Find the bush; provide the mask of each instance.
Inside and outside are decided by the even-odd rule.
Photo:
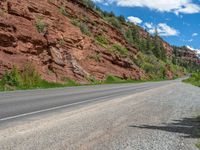
[[[193,73],[190,78],[189,78],[185,80],[184,81],[184,82],[194,84],[192,85],[199,86],[200,88],[200,73]]]
[[[105,81],[105,83],[117,83],[124,82],[126,80],[122,80],[122,79],[115,76],[110,75],[108,76],[107,77]]]
[[[1,84],[3,88],[15,87],[20,86],[21,82],[21,78],[19,72],[15,66],[10,72],[6,72],[3,76],[2,81],[1,79]]]
[[[36,87],[40,84],[41,80],[40,76],[37,72],[34,67],[31,63],[29,63],[25,65],[21,74],[22,84],[23,87],[26,88]]]
[[[134,63],[144,70],[149,77],[149,78],[154,80],[154,79],[158,80],[156,79],[165,79],[165,63],[159,60],[153,55],[147,55],[140,52],[139,54],[138,52],[137,58],[134,58]]]
[[[87,24],[81,22],[79,25],[81,32],[85,34],[86,35],[90,36],[91,34],[91,32],[87,25]]]
[[[118,29],[121,29],[122,27],[122,26],[119,20],[115,17],[110,17],[106,19],[111,25]]]
[[[83,4],[84,3],[86,7],[93,9],[95,8],[95,5],[93,1],[89,0],[82,0]]]
[[[99,36],[95,37],[95,40],[97,43],[98,44],[105,48],[107,48],[107,47],[109,43],[108,39],[106,37],[102,36]]]
[[[41,33],[45,33],[47,30],[47,24],[40,20],[41,21],[36,21],[36,27],[38,32]]]
[[[71,23],[76,26],[79,27],[82,33],[89,36],[91,35],[91,32],[89,28],[86,23],[76,20],[72,20]]]
[[[33,65],[29,63],[28,64],[24,66],[23,70],[20,72],[16,67],[12,67],[14,68],[9,72],[6,72],[3,76],[2,80],[0,80],[0,89],[1,91],[8,90],[25,89],[43,88],[61,87],[68,86],[68,83],[66,84],[52,83],[41,79],[40,75],[37,73]]]
[[[113,44],[112,49],[111,47],[111,51],[113,51],[118,54],[120,54],[120,55],[125,57],[128,56],[128,50],[120,44]]]

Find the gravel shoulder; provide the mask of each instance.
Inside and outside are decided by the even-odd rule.
[[[94,104],[89,104],[86,106],[69,110],[63,110],[61,112],[48,115],[42,118],[37,116],[21,121],[22,122],[11,123],[0,128],[0,150],[199,150],[194,146],[197,141],[197,136],[195,130],[196,125],[194,119],[200,111],[200,88],[187,84],[178,82],[164,86],[121,98]]]

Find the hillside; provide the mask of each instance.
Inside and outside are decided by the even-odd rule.
[[[15,67],[22,71],[25,65],[29,63],[33,64],[37,72],[41,75],[42,79],[53,82],[64,82],[66,78],[81,83],[87,83],[98,80],[105,80],[109,76],[115,76],[122,79],[131,79],[135,80],[148,79],[161,79],[165,78],[170,79],[184,74],[184,70],[181,66],[186,67],[188,59],[198,68],[200,64],[196,57],[194,52],[187,49],[180,52],[174,51],[174,47],[170,46],[167,42],[163,41],[158,35],[152,36],[140,27],[132,24],[125,21],[124,16],[117,17],[112,13],[103,12],[99,8],[95,7],[91,1],[87,0],[80,1],[78,0],[5,0],[0,2],[0,78],[9,70]],[[179,63],[172,60],[178,60]]]

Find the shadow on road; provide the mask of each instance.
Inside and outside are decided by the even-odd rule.
[[[196,118],[184,118],[180,120],[173,120],[173,122],[168,124],[163,124],[159,126],[149,125],[131,125],[130,127],[138,128],[142,129],[159,130],[169,132],[178,133],[183,134],[180,136],[187,138],[199,138],[200,136],[200,117]]]

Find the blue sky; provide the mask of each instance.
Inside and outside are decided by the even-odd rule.
[[[187,45],[195,49],[200,49],[200,0],[160,0],[92,0],[104,10],[109,11],[113,11],[117,16],[122,15],[128,20],[145,28],[152,33],[157,28],[161,36],[168,42],[173,45],[180,46]]]

